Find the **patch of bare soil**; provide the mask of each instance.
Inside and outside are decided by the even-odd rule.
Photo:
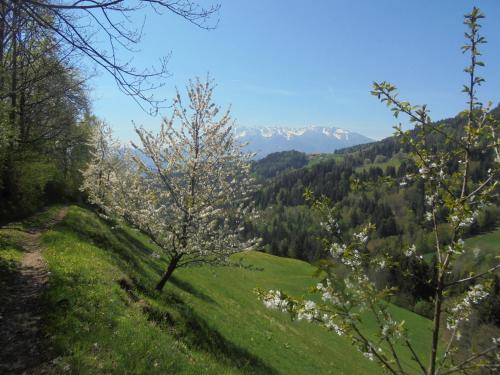
[[[20,244],[26,252],[17,270],[9,274],[4,281],[2,294],[3,298],[0,302],[0,374],[45,374],[49,372],[50,349],[47,345],[46,340],[41,329],[43,313],[42,297],[48,281],[48,273],[47,266],[41,254],[40,238],[43,233],[62,220],[66,214],[68,208],[62,208],[54,218],[40,227],[32,228],[25,234],[24,239]]]

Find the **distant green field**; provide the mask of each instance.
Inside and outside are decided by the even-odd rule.
[[[309,155],[309,162],[305,168],[309,168],[320,163],[329,161],[334,160],[337,162],[339,162],[343,161],[345,156],[340,154],[329,153],[325,154],[321,154]]]
[[[500,261],[500,227],[495,230],[469,238],[465,240],[465,252],[455,261],[455,270],[458,271],[463,269],[474,270],[474,272],[482,272],[496,264]],[[430,263],[435,253],[431,251],[431,253],[424,254],[425,261]]]
[[[487,233],[472,237],[466,240],[466,248],[472,250],[476,249],[476,248],[489,253],[496,253],[496,255],[500,255],[500,228],[495,230]]]
[[[465,247],[466,251],[457,261],[457,268],[468,269],[472,269],[476,272],[482,272],[500,262],[500,228],[497,228],[496,230],[470,238],[465,241]]]
[[[101,220],[92,212],[72,206],[65,220],[43,236],[44,255],[51,271],[50,287],[47,297],[49,308],[48,333],[58,357],[56,361],[59,370],[82,374],[248,374],[377,374],[383,371],[352,348],[349,341],[315,325],[304,322],[293,322],[284,314],[265,309],[253,292],[254,288],[273,289],[279,288],[295,295],[304,295],[309,287],[316,283],[313,277],[314,267],[304,262],[252,252],[234,256],[235,266],[223,268],[204,267],[179,270],[161,295],[151,291],[165,264],[145,237],[126,227],[112,227]],[[430,321],[398,307],[390,307],[396,317],[405,320],[413,333],[411,339],[419,353],[428,349]],[[117,283],[123,278],[136,285],[130,296]],[[415,370],[415,364],[405,355],[404,363]],[[372,324],[368,319],[365,328],[373,330]]]
[[[401,161],[395,158],[392,158],[384,162],[378,163],[372,163],[357,167],[355,170],[356,172],[360,172],[364,170],[368,171],[369,169],[373,167],[374,168],[378,167],[385,171],[386,167],[392,166],[396,168],[396,169],[400,166],[401,162]]]

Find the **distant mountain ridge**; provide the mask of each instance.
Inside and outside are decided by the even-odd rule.
[[[338,149],[344,148],[366,143],[373,142],[373,140],[360,134],[344,129],[335,127],[313,126],[300,128],[278,127],[266,127],[260,128],[240,127],[235,130],[237,140],[242,143],[248,143],[244,150],[258,153],[256,158],[261,158],[271,153],[276,152],[292,150],[308,153],[330,153]]]

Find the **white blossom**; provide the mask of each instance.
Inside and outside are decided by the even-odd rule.
[[[179,92],[174,102],[172,116],[164,120],[158,133],[153,133],[143,128],[135,128],[142,145],[133,145],[135,150],[117,148],[108,127],[102,126],[97,128],[93,143],[95,150],[92,161],[84,172],[84,188],[92,202],[98,205],[110,216],[122,218],[148,235],[174,266],[207,263],[225,263],[231,254],[251,248],[256,240],[242,241],[240,232],[244,229],[245,218],[255,216],[251,203],[251,195],[256,186],[250,175],[250,154],[243,153],[234,136],[229,111],[219,115],[219,108],[211,102],[213,87],[212,81],[202,82],[198,80],[188,86],[189,107],[184,106]]]
[[[280,291],[276,290],[277,291],[271,290],[267,293],[267,294],[263,300],[264,305],[268,308],[270,309],[274,309],[282,311],[286,311],[288,303],[287,303],[286,299],[284,299]]]
[[[405,252],[405,256],[410,257],[416,254],[416,248],[415,244],[412,244]]]
[[[362,243],[366,243],[368,240],[368,235],[366,231],[367,230],[363,230],[363,231],[356,233],[352,236]]]
[[[452,308],[451,308],[449,316],[447,318],[447,328],[450,330],[455,330],[461,322],[469,321],[470,316],[472,313],[472,309],[473,305],[477,305],[489,295],[489,293],[482,284],[476,284],[469,289],[463,299]]]
[[[298,309],[297,314],[297,319],[300,320],[304,320],[311,321],[315,318],[318,318],[320,314],[316,307],[316,303],[312,301],[306,301],[302,307]]]
[[[363,356],[365,357],[371,361],[375,360],[374,359],[374,354],[370,352],[363,352]]]

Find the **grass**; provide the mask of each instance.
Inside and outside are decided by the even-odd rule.
[[[401,163],[402,162],[398,159],[394,157],[393,157],[388,160],[384,162],[378,163],[372,163],[360,166],[355,168],[356,173],[357,172],[367,171],[371,168],[375,168],[378,167],[382,169],[384,172],[387,168],[387,167],[391,166],[396,168],[396,170],[398,169]]]
[[[50,285],[46,298],[48,306],[47,333],[56,354],[56,372],[71,372],[81,374],[371,374],[383,373],[376,364],[366,359],[352,347],[349,341],[315,325],[304,322],[293,322],[284,314],[265,309],[253,292],[254,288],[280,289],[295,295],[303,295],[317,281],[311,276],[316,268],[304,262],[253,252],[235,255],[235,267],[217,268],[202,267],[178,270],[161,294],[151,290],[165,266],[165,260],[156,256],[157,249],[141,234],[125,226],[117,226],[105,222],[88,210],[72,206],[63,222],[42,236],[43,253],[50,268]],[[430,322],[424,318],[400,308],[390,307],[397,319],[405,320],[412,333],[411,338],[418,352],[423,353],[428,347]],[[373,333],[373,322],[367,320],[364,327]],[[403,361],[416,368],[406,352]]]
[[[478,273],[486,271],[489,268],[499,263],[500,259],[500,228],[497,228],[496,230],[469,238],[465,242],[465,253],[457,259],[457,269],[471,269]]]
[[[22,221],[16,222],[11,223],[3,227],[0,227],[0,237],[11,236],[14,231],[26,231],[40,227],[48,221],[54,218],[63,206],[61,205],[53,205],[43,210],[36,214]]]
[[[462,272],[462,270],[473,270],[477,273],[483,272],[495,265],[498,264],[500,257],[500,228],[498,228],[489,232],[474,236],[465,240],[464,253],[456,259],[454,267],[456,272]],[[430,263],[436,253],[432,252],[423,255],[426,262]]]
[[[0,232],[0,304],[4,299],[9,279],[13,277],[20,262],[24,254],[23,249],[18,244],[21,239],[22,234],[13,230],[2,229]]]
[[[342,162],[344,160],[345,156],[341,154],[329,153],[323,153],[325,154],[320,154],[310,155],[308,165],[307,163],[306,168],[310,168],[315,166],[315,165],[333,160],[338,163]]]
[[[311,168],[320,163],[329,162],[333,160],[338,163],[342,162],[348,154],[340,154],[328,153],[326,154],[318,154],[309,156],[309,161],[305,168]],[[355,168],[355,172],[360,172],[367,171],[371,168],[379,167],[384,171],[390,166],[395,167],[397,170],[401,164],[401,160],[396,157],[392,157],[386,161],[377,163],[371,163],[359,166]]]

